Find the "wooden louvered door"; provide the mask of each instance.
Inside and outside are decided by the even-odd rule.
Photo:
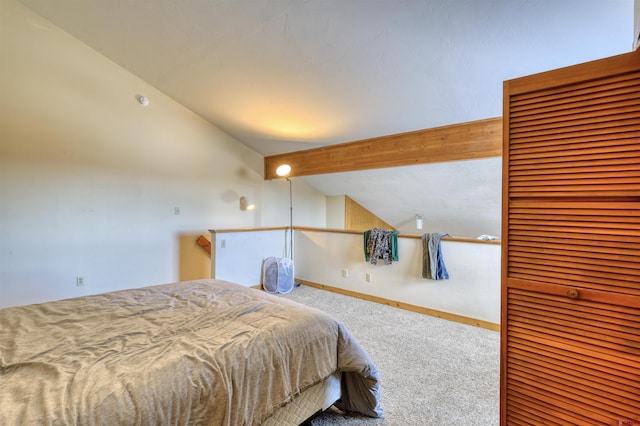
[[[640,51],[504,82],[502,322],[501,371],[501,425],[640,425]]]

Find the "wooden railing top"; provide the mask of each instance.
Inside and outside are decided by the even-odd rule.
[[[364,231],[337,229],[298,226],[294,226],[294,230],[301,231],[315,232],[336,233],[358,235],[362,235]],[[255,232],[281,230],[288,230],[290,226],[283,226],[279,227],[247,228],[226,229],[216,230],[210,230],[211,233],[226,233],[249,232]],[[489,244],[500,245],[502,241],[498,240],[481,240],[476,238],[464,237],[446,237],[442,238],[443,241],[447,241],[471,243]],[[423,234],[399,234],[398,238],[406,238],[421,239]]]
[[[252,227],[244,228],[222,229],[214,230],[216,229],[210,229],[209,232],[214,233],[229,233],[250,232],[273,231],[282,230],[286,230],[290,228],[289,226],[281,226],[277,227]]]
[[[315,232],[319,232],[342,233],[347,234],[362,235],[364,231],[349,230],[306,227],[294,226],[294,230]],[[501,245],[500,240],[480,240],[476,238],[464,237],[457,237],[443,237],[442,240],[445,241],[450,241],[471,243],[492,244]],[[420,239],[422,238],[422,234],[399,234],[398,237],[401,238],[407,238]]]

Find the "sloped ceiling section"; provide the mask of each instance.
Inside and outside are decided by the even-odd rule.
[[[329,195],[349,194],[351,198],[371,211],[403,233],[446,232],[453,236],[477,237],[482,234],[499,236],[501,223],[501,196],[502,162],[500,157],[487,159],[439,163],[342,173],[337,173],[300,178]],[[421,231],[415,228],[415,214],[424,215],[424,226]],[[378,210],[371,210],[368,206],[375,206]],[[357,178],[352,178],[357,172]]]
[[[500,116],[502,101],[502,80],[513,78],[629,51],[633,40],[633,0],[257,0],[133,1],[111,0],[21,0],[27,6],[264,155]]]
[[[633,41],[633,0],[255,0],[133,1],[111,0],[19,0],[20,2],[262,154],[269,155],[500,116],[502,112],[502,81],[513,78],[631,51]],[[328,194],[336,194],[337,183],[351,182],[358,188],[380,187],[387,196],[393,195],[393,200],[344,192],[392,224],[408,223],[416,212],[439,212],[436,229],[461,236],[500,232],[494,226],[483,225],[500,212],[495,202],[501,192],[495,166],[479,162],[477,167],[492,174],[473,171],[466,165],[454,165],[474,188],[451,187],[451,179],[438,183],[437,177],[451,173],[437,168],[437,172],[398,170],[335,177],[308,180]],[[453,226],[466,221],[452,216],[476,212],[489,205],[491,210],[473,217],[482,227]]]

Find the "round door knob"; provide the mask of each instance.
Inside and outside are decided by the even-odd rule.
[[[566,293],[569,298],[575,299],[579,297],[579,291],[576,289],[568,289]]]

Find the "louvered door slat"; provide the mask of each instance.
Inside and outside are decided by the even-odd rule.
[[[604,186],[603,182],[607,182],[606,186],[614,186],[618,189],[625,189],[625,185],[640,185],[640,178],[633,176],[628,176],[628,171],[634,169],[628,169],[594,173],[576,173],[572,170],[567,170],[553,175],[545,174],[539,174],[524,176],[522,175],[518,178],[511,178],[512,186],[527,187],[534,189],[539,188],[543,189],[552,186],[560,186],[574,190],[578,187],[585,185],[597,185]]]
[[[573,425],[578,426],[583,426],[587,424],[595,424],[599,425],[608,424],[606,415],[597,412],[587,411],[577,411],[576,406],[574,402],[560,397],[556,394],[539,387],[535,384],[526,384],[515,382],[509,382],[513,390],[513,397],[511,401],[517,407],[523,407],[530,413],[534,413],[541,418],[546,420],[542,423],[527,423],[531,425],[542,425],[551,424],[565,426]]]
[[[522,393],[515,387],[512,392],[508,413],[510,414],[509,421],[509,426],[513,424],[526,425],[570,426],[579,424],[579,420],[573,416],[549,414],[539,408],[544,408],[544,403],[540,401],[536,401],[529,397],[528,392]]]
[[[568,159],[560,157],[542,162],[531,159],[516,161],[511,165],[515,176],[530,175],[540,175],[548,173],[557,173],[558,169],[567,171],[570,170],[577,170],[595,168],[605,168],[610,171],[614,168],[617,170],[628,170],[632,171],[637,170],[637,162],[635,157],[630,157],[623,154],[609,154],[596,157],[591,156],[583,159]],[[536,164],[536,170],[530,170],[530,164]]]
[[[637,369],[630,367],[626,360],[616,357],[613,358],[604,356],[600,357],[584,356],[579,347],[567,344],[562,341],[545,338],[538,335],[519,331],[516,327],[511,329],[514,341],[513,348],[522,347],[526,345],[518,346],[518,341],[523,341],[533,346],[537,346],[543,353],[548,354],[549,358],[555,360],[565,358],[571,360],[571,365],[579,365],[580,359],[586,367],[594,371],[599,371],[607,374],[609,381],[609,386],[613,386],[617,387],[619,383],[628,382],[636,383],[628,388],[632,391],[638,388],[638,374]],[[575,367],[577,372],[581,369],[579,367]]]
[[[605,421],[614,413],[619,413],[626,418],[634,415],[636,406],[634,401],[604,392],[592,386],[587,382],[568,375],[564,375],[564,381],[560,375],[550,374],[549,370],[541,366],[537,369],[531,368],[531,364],[514,360],[513,365],[513,383],[525,386],[533,386],[537,389],[553,396],[556,402],[561,399],[574,411],[576,406],[583,406],[600,416]]]
[[[612,425],[624,421],[640,422],[640,51],[625,55],[505,82],[504,130],[503,225],[501,425]]]
[[[614,265],[625,268],[629,268],[631,273],[638,274],[637,268],[635,269],[638,259],[633,254],[627,255],[605,251],[593,250],[595,251],[588,251],[588,248],[574,247],[566,244],[564,247],[554,248],[555,246],[551,245],[543,248],[527,246],[517,247],[518,253],[524,253],[549,259],[563,256],[569,259],[576,259],[577,262],[591,262],[602,265]]]
[[[586,143],[599,140],[624,139],[627,137],[633,137],[633,134],[640,130],[640,125],[634,122],[620,123],[617,128],[595,128],[579,131],[575,129],[571,132],[566,133],[561,130],[557,132],[548,132],[544,134],[529,133],[525,134],[520,134],[513,138],[514,147],[524,146],[529,143],[533,143],[553,145],[563,141],[567,143],[586,142]],[[613,129],[615,132],[614,136],[611,134]]]
[[[544,119],[540,118],[529,122],[523,122],[518,126],[511,126],[513,138],[532,136],[551,135],[559,133],[567,126],[572,126],[575,131],[580,131],[596,129],[617,128],[621,126],[638,124],[638,114],[640,110],[637,106],[629,107],[622,107],[617,105],[613,105],[609,108],[605,108],[595,111],[585,111],[584,113],[567,115],[550,119],[548,118]]]
[[[522,203],[518,200],[512,200],[510,211],[516,216],[522,213],[528,213],[538,216],[546,215],[546,218],[550,220],[563,220],[564,216],[571,215],[588,216],[597,220],[598,217],[613,218],[619,218],[625,223],[633,223],[637,221],[639,210],[633,206],[638,203],[614,202],[616,201],[597,203],[591,200],[591,208],[586,207],[577,200],[574,202],[575,206],[553,200],[536,200],[530,201],[526,204]],[[617,222],[611,225],[616,226]]]
[[[609,260],[601,256],[597,257],[585,256],[571,256],[566,253],[546,253],[539,251],[524,252],[519,249],[518,254],[510,253],[510,260],[514,265],[523,264],[527,264],[541,266],[546,265],[568,270],[579,269],[581,273],[590,274],[588,273],[608,274],[622,280],[636,281],[640,280],[640,272],[636,267],[636,262],[618,262]]]
[[[629,237],[625,234],[620,232],[608,235],[600,234],[596,234],[592,235],[588,233],[572,229],[568,229],[564,231],[557,229],[553,229],[553,238],[557,241],[564,239],[577,243],[587,244],[591,243],[593,245],[600,244],[604,247],[609,247],[613,244],[619,244],[619,246],[628,248],[630,250],[637,251],[637,245],[636,238]],[[540,231],[524,226],[519,229],[514,227],[511,234],[524,240],[532,240],[536,239],[549,241],[549,237],[550,233],[544,230]]]
[[[572,107],[578,107],[581,113],[587,113],[596,115],[604,109],[600,100],[587,99],[587,101],[580,106],[575,103],[570,103],[560,110],[554,102],[547,107],[537,103],[536,110],[537,114],[532,117],[527,106],[513,107],[510,110],[510,116],[513,124],[512,128],[516,129],[528,123],[536,123],[542,120],[561,122],[568,112],[573,115]],[[633,111],[637,108],[640,101],[640,87],[636,86],[639,90],[625,90],[621,93],[615,94],[610,94],[607,98],[608,104],[615,105],[620,111],[625,112]]]
[[[544,311],[544,321],[537,320],[542,312],[538,310],[530,310],[526,308],[520,310],[518,304],[514,304],[511,312],[509,318],[518,321],[527,321],[551,332],[552,330],[562,336],[566,334],[566,330],[571,329],[571,333],[579,331],[583,340],[588,340],[590,344],[611,346],[616,350],[622,350],[640,357],[640,333],[630,328],[626,329],[623,328],[617,329],[609,327],[603,327],[604,324],[597,318],[598,326],[590,325],[597,323],[591,318],[585,323],[580,323],[574,315],[568,315],[557,309]]]
[[[526,186],[533,177],[539,181],[544,181],[549,185],[554,185],[572,183],[579,179],[581,183],[595,183],[599,182],[603,179],[612,179],[617,178],[629,181],[633,179],[637,182],[637,178],[628,178],[627,172],[636,170],[637,165],[631,164],[626,164],[619,166],[616,171],[606,167],[593,168],[585,167],[578,167],[567,170],[567,169],[558,170],[557,168],[551,170],[545,169],[528,173],[514,173],[511,178],[511,182],[521,182]]]
[[[632,63],[628,72],[621,72],[617,74],[606,75],[606,70],[604,73],[606,78],[584,81],[574,81],[569,85],[556,85],[550,84],[546,87],[530,87],[528,91],[526,86],[520,92],[514,91],[511,95],[509,101],[509,108],[514,109],[523,108],[528,109],[532,105],[539,109],[546,101],[553,100],[554,104],[558,103],[558,99],[567,99],[566,103],[571,103],[574,98],[577,101],[593,99],[616,97],[621,89],[623,93],[628,93],[630,88],[635,87],[638,83],[639,73],[633,70],[634,65]]]
[[[595,134],[589,131],[584,135],[578,135],[574,133],[558,133],[555,138],[547,137],[543,138],[535,137],[521,138],[513,141],[514,148],[518,148],[522,152],[530,151],[535,152],[543,150],[549,153],[571,149],[579,149],[602,148],[609,147],[614,148],[627,145],[633,147],[635,144],[634,136],[635,132],[630,129],[629,133],[620,131],[613,133]]]
[[[586,124],[576,125],[569,130],[573,133],[570,137],[585,137],[590,136],[595,137],[615,132],[618,130],[626,132],[635,132],[640,126],[637,119],[620,119],[620,120],[600,122],[593,123],[592,125]],[[517,133],[513,135],[515,141],[519,142],[533,139],[562,140],[567,138],[566,132],[567,128],[556,128],[558,129],[536,130],[532,130],[528,132]],[[518,147],[517,142],[514,147]]]
[[[585,137],[577,137],[573,134],[561,133],[562,138],[558,139],[544,138],[530,138],[526,141],[521,141],[515,140],[513,143],[515,148],[521,153],[530,152],[528,153],[543,152],[549,154],[553,152],[575,149],[609,148],[616,149],[616,147],[625,146],[636,147],[636,142],[633,138],[633,132],[627,133],[617,132],[596,137],[590,133]]]
[[[564,342],[581,350],[591,351],[596,356],[604,357],[606,359],[611,359],[618,357],[624,362],[629,362],[640,366],[637,354],[637,347],[640,339],[625,342],[625,339],[618,339],[607,336],[600,336],[586,333],[578,328],[571,330],[562,330],[547,323],[537,323],[526,322],[527,317],[515,315],[511,315],[507,318],[515,323],[527,325],[514,326],[509,328],[514,334],[527,335],[533,335],[544,334],[547,343],[558,342]],[[633,344],[635,348],[629,346]]]
[[[606,218],[600,218],[594,215],[587,217],[576,217],[569,220],[570,215],[532,215],[534,219],[528,218],[520,219],[516,213],[509,223],[515,227],[522,224],[523,229],[528,224],[544,226],[547,223],[551,223],[556,227],[571,229],[575,227],[588,228],[601,228],[606,227],[605,222]],[[631,233],[640,228],[638,220],[638,217],[620,217],[620,221],[615,224],[617,228]],[[612,225],[609,222],[609,227]],[[626,233],[624,235],[631,235]]]
[[[575,162],[603,159],[632,157],[630,158],[638,158],[640,151],[637,144],[627,144],[621,143],[614,147],[602,146],[592,146],[591,143],[589,147],[583,146],[574,146],[566,145],[561,149],[555,150],[553,158],[539,151],[531,150],[516,152],[512,153],[511,157],[514,166],[521,164],[526,164],[530,166],[526,169],[534,174],[540,166],[544,165],[570,161]],[[613,163],[614,167],[617,163]]]
[[[597,241],[590,241],[577,239],[571,241],[557,240],[559,239],[552,240],[541,238],[531,238],[531,241],[517,241],[513,242],[512,247],[521,252],[528,252],[538,250],[544,250],[545,253],[580,253],[580,255],[587,258],[602,259],[613,259],[622,260],[637,264],[637,258],[634,252],[623,247],[611,246],[604,246]],[[531,244],[532,241],[536,242],[536,246]],[[540,248],[543,244],[545,248]]]
[[[640,296],[640,290],[637,289],[637,282],[617,280],[616,277],[606,278],[595,278],[588,274],[577,275],[560,268],[547,267],[541,270],[523,265],[517,265],[509,264],[509,268],[513,271],[512,275],[515,278],[532,281],[539,281],[543,279],[550,284],[568,284],[601,291],[615,291],[626,292],[636,296]]]
[[[613,398],[622,397],[629,404],[633,403],[634,396],[632,392],[634,384],[629,380],[618,377],[619,386],[611,386],[611,372],[603,373],[597,370],[576,365],[573,358],[569,358],[565,356],[559,355],[552,357],[541,355],[538,351],[542,350],[544,355],[549,348],[545,347],[534,349],[529,346],[523,345],[522,348],[512,348],[509,352],[510,357],[513,361],[518,360],[523,369],[531,368],[541,370],[544,368],[548,369],[552,375],[559,377],[563,380],[571,382],[578,380],[585,380],[599,387],[605,386],[616,396]]]
[[[635,100],[639,99],[640,84],[628,80],[629,85],[615,88],[609,85],[591,87],[589,92],[576,96],[571,93],[558,93],[543,97],[534,97],[535,102],[527,104],[523,103],[519,104],[513,103],[509,109],[511,124],[510,128],[516,133],[522,128],[528,129],[542,123],[560,123],[573,120],[582,116],[591,116],[596,117],[604,115],[602,111],[615,109],[622,115],[637,108]]]
[[[640,318],[636,317],[637,312],[631,308],[614,305],[614,309],[606,309],[609,307],[599,302],[582,301],[580,304],[572,303],[565,303],[564,297],[549,295],[537,294],[534,298],[526,294],[522,294],[514,290],[510,292],[510,300],[514,308],[520,307],[525,307],[534,310],[542,310],[546,312],[558,312],[589,320],[596,320],[599,327],[605,328],[626,330],[633,334],[640,335]]]

